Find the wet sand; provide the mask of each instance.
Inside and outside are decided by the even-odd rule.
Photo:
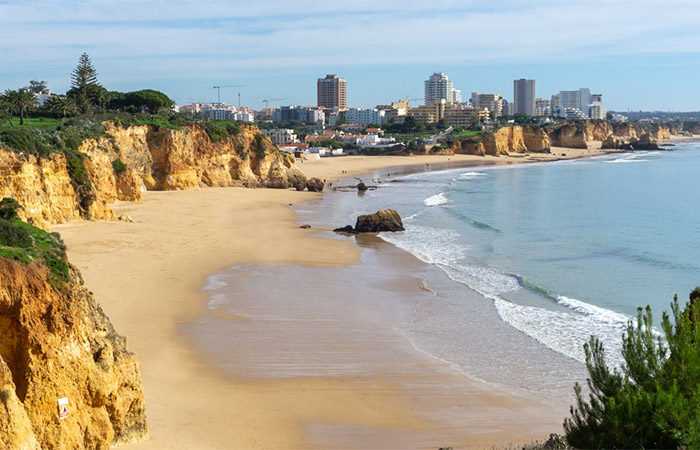
[[[78,222],[55,227],[67,243],[69,260],[80,269],[88,286],[141,362],[151,440],[130,448],[236,448],[379,447],[484,446],[525,441],[559,431],[562,416],[547,405],[520,397],[454,372],[451,368],[417,352],[395,336],[382,334],[368,322],[360,335],[373,337],[351,341],[351,351],[340,352],[369,362],[356,371],[358,359],[348,359],[349,372],[262,373],[242,364],[230,371],[216,366],[187,330],[199,321],[214,318],[249,327],[240,337],[241,346],[256,354],[284,355],[279,345],[287,346],[293,354],[313,359],[322,351],[333,353],[337,344],[332,334],[305,340],[315,345],[303,347],[306,328],[287,329],[288,334],[254,342],[253,330],[265,329],[266,318],[206,310],[207,294],[201,291],[209,276],[231,266],[262,263],[289,264],[310,268],[339,267],[351,268],[361,264],[361,248],[348,240],[319,238],[316,230],[300,229],[290,204],[299,204],[319,194],[264,189],[212,188],[190,191],[146,193],[143,202],[115,204],[116,214],[129,214],[135,222]],[[331,180],[381,167],[445,163],[448,157],[361,157],[341,158],[300,165],[305,172]],[[382,251],[397,266],[418,264],[412,256],[387,245]],[[292,287],[270,278],[270,290],[284,292],[291,307],[303,303]],[[415,279],[392,280],[407,295],[421,295]],[[347,303],[353,303],[352,283],[343,290]],[[212,336],[207,348],[221,347],[222,343]],[[484,157],[450,157],[450,162]],[[375,355],[380,341],[384,356]],[[370,304],[361,310],[372,317]],[[358,317],[347,314],[348,322]]]

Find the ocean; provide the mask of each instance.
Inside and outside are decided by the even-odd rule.
[[[377,187],[362,194],[352,191],[333,191],[295,208],[301,223],[329,227],[353,224],[356,216],[387,208],[396,209],[404,219],[405,232],[379,234],[382,239],[426,262],[426,269],[404,275],[421,278],[421,293],[382,304],[383,311],[400,304],[400,314],[382,321],[389,331],[399,333],[418,351],[445,362],[466,375],[532,398],[551,400],[552,404],[569,404],[574,381],[585,382],[583,345],[593,333],[603,341],[611,364],[621,365],[621,336],[639,306],[651,305],[657,325],[676,293],[684,303],[691,289],[700,284],[700,209],[696,208],[697,174],[700,170],[700,143],[678,143],[671,151],[620,153],[578,160],[512,165],[493,165],[407,173],[389,169],[363,177],[364,183]],[[226,311],[245,316],[251,307],[240,300],[242,295],[231,295],[237,271],[253,271],[260,275],[259,288],[247,283],[245,296],[263,295],[267,287],[266,276],[297,278],[307,276],[323,280],[343,276],[337,269],[294,269],[291,273],[281,266],[237,267],[212,277],[206,290],[211,296],[210,308],[221,308],[220,294],[228,292]],[[358,288],[369,272],[356,272],[342,289]],[[372,255],[366,264],[389,264]],[[312,375],[297,367],[289,376]],[[355,239],[326,232],[321,234],[334,239]],[[372,308],[373,302],[363,302],[363,311]],[[352,183],[356,180],[341,180],[333,185]],[[356,313],[344,310],[343,318]],[[326,302],[320,298],[313,308]]]

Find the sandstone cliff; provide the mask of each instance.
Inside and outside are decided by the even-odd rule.
[[[111,324],[85,287],[77,270],[70,268],[70,281],[59,285],[47,281],[47,268],[36,260],[28,264],[0,257],[0,447],[23,449],[106,449],[111,446],[145,439],[147,435],[145,409],[138,363],[134,355],[127,349],[125,339],[116,333]],[[59,419],[58,398],[68,397],[67,418]]]
[[[77,150],[86,156],[84,163],[89,181],[88,186],[78,187],[70,177],[65,156],[59,153],[44,157],[27,155],[0,148],[0,197],[13,197],[24,207],[19,216],[36,225],[47,229],[53,224],[82,218],[93,219],[114,219],[114,213],[109,205],[116,200],[138,201],[145,190],[163,190],[192,189],[201,186],[236,186],[285,188],[300,185],[304,176],[295,166],[295,158],[291,155],[282,153],[253,126],[242,126],[239,134],[213,142],[202,127],[195,125],[176,130],[146,126],[121,127],[111,123],[105,123],[107,136],[84,140]],[[126,164],[126,169],[117,171],[113,164],[117,159]],[[88,192],[76,192],[85,188]]]

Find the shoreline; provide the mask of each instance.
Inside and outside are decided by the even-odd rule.
[[[318,194],[271,190],[253,190],[238,188],[208,188],[199,190],[174,192],[149,192],[142,203],[117,203],[114,210],[119,214],[130,214],[136,223],[110,222],[79,222],[55,227],[65,239],[71,263],[79,267],[86,281],[119,333],[126,335],[130,346],[141,362],[151,439],[130,448],[309,447],[307,426],[333,418],[334,422],[362,428],[429,430],[431,426],[406,404],[405,391],[392,377],[334,377],[278,379],[232,379],[219,373],[179,330],[206,314],[207,297],[201,290],[207,277],[233,265],[257,263],[292,264],[307,267],[343,267],[360,262],[360,249],[353,243],[314,236],[319,230],[300,230],[290,205],[318,198]],[[415,170],[424,163],[438,167],[440,163],[466,164],[483,160],[505,163],[524,163],[523,157],[425,156],[405,157],[341,157],[331,164],[311,163],[298,164],[302,172],[313,166],[308,176],[326,175],[327,179],[367,174],[380,169]],[[511,442],[524,436],[516,432],[511,436],[479,441],[479,445]],[[567,160],[577,156],[567,148]],[[490,392],[494,404],[500,393]],[[553,154],[549,161],[562,159]]]

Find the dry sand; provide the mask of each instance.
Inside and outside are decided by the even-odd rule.
[[[69,260],[80,269],[87,284],[119,332],[127,336],[129,348],[137,354],[141,365],[151,439],[129,448],[304,448],[314,445],[333,447],[412,447],[419,444],[478,446],[545,438],[549,431],[556,432],[562,419],[546,406],[525,400],[454,373],[438,362],[411,362],[411,371],[363,376],[266,379],[231,378],[214,369],[180,330],[205,313],[206,297],[201,291],[207,276],[232,265],[257,262],[294,264],[316,267],[340,266],[359,262],[360,248],[346,240],[317,238],[314,230],[300,229],[288,204],[297,204],[318,195],[305,192],[233,188],[210,188],[192,191],[148,192],[141,203],[117,202],[115,212],[132,216],[134,222],[78,222],[54,227],[67,243]],[[299,165],[306,174],[332,180],[382,167],[473,161],[523,162],[531,157],[422,156],[418,157],[338,157]],[[435,416],[451,416],[455,410],[468,419],[458,430],[449,427]],[[309,442],[309,432],[323,424],[326,438]],[[585,156],[596,151],[566,149],[567,158]],[[562,157],[556,154],[544,159]]]

